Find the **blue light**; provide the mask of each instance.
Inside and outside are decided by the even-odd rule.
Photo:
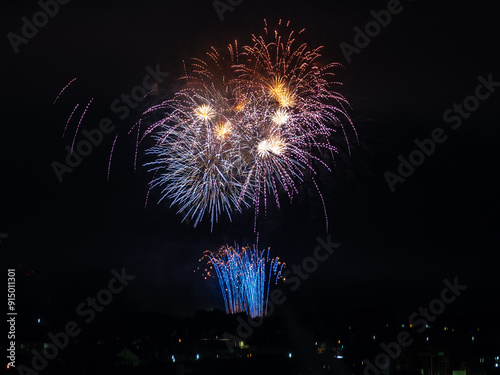
[[[200,354],[196,354],[196,359],[198,360],[200,356],[198,355]]]
[[[291,351],[288,355],[289,358],[292,358],[292,354]]]
[[[225,246],[221,248],[218,253],[213,253],[209,251],[205,252],[205,255],[214,268],[220,285],[224,300],[225,307],[228,314],[232,314],[240,312],[245,312],[253,318],[262,317],[267,313],[268,298],[271,279],[276,283],[281,276],[282,270],[284,265],[278,258],[270,259],[269,254],[269,249],[260,251],[255,246],[239,247],[236,243],[234,247]]]

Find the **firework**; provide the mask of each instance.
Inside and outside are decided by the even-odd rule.
[[[55,104],[64,91],[75,81],[77,80],[77,77],[75,77],[64,86],[58,94],[53,102],[53,104]]]
[[[162,199],[167,197],[182,211],[186,212],[186,216],[194,220],[196,226],[208,210],[212,223],[217,222],[221,213],[226,211],[230,216],[235,207],[239,212],[246,199],[240,199],[242,189],[239,180],[241,173],[238,169],[243,163],[243,156],[235,146],[239,142],[228,117],[224,112],[228,105],[223,97],[217,96],[218,102],[214,103],[215,94],[202,96],[191,91],[187,91],[178,95],[183,97],[182,101],[178,98],[170,103],[171,107],[170,119],[175,126],[162,128],[155,136],[157,145],[147,151],[155,156],[155,160],[147,165],[157,172],[157,176],[152,182],[152,187],[163,186]]]
[[[281,276],[284,265],[278,257],[270,259],[269,255],[270,249],[260,251],[254,246],[240,247],[236,244],[234,247],[224,246],[215,253],[206,250],[202,259],[207,258],[209,268],[205,269],[207,277],[214,275],[214,269],[219,282],[223,296],[226,312],[230,314],[245,312],[253,318],[266,316],[271,279],[276,283]]]
[[[325,150],[333,156],[338,150],[332,142],[338,128],[350,147],[344,123],[353,126],[346,112],[347,101],[334,90],[333,71],[339,64],[320,64],[321,48],[309,49],[306,43],[297,44],[293,30],[284,37],[277,31],[269,33],[266,25],[264,36],[253,36],[251,44],[239,47],[237,42],[228,46],[228,54],[221,54],[212,47],[205,60],[195,58],[185,73],[186,87],[169,100],[146,111],[145,115],[160,111],[166,115],[145,129],[142,139],[152,134],[156,144],[147,151],[155,159],[146,165],[155,173],[150,186],[161,188],[161,200],[167,198],[197,224],[207,215],[214,226],[224,212],[231,219],[233,213],[253,205],[255,209],[254,226],[261,207],[266,207],[270,199],[280,208],[280,197],[283,191],[290,201],[298,192],[298,186],[309,174],[317,188],[314,177],[318,163],[330,169],[322,159]]]

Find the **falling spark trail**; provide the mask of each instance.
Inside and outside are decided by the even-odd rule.
[[[78,78],[76,77],[73,79],[67,84],[63,88],[56,97],[53,103],[54,105],[64,91]]]
[[[114,139],[111,150],[108,164],[107,177],[107,181],[109,181],[111,166],[112,158],[114,150],[115,145],[118,137],[118,134],[117,134]]]
[[[74,146],[79,129],[82,121],[89,107],[93,100],[93,98],[91,98],[91,99],[86,106],[80,118],[74,135],[71,147],[71,153],[73,153]]]
[[[70,115],[68,119],[67,120],[62,136],[63,137],[64,137],[68,126],[73,116],[73,115],[78,107],[79,107],[79,103],[78,105],[77,103]]]
[[[316,180],[312,176],[312,180],[314,184],[322,202],[323,207],[325,216],[325,219],[326,233],[328,233],[329,225],[328,220],[328,216],[326,211],[326,207],[323,196],[317,184]]]

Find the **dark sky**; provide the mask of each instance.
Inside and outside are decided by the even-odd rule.
[[[110,118],[120,134],[125,134],[149,102],[145,102],[122,122],[110,109],[110,103],[142,82],[146,66],[159,66],[171,74],[160,87],[160,95],[167,98],[180,84],[176,81],[184,59],[203,55],[211,44],[221,48],[236,39],[243,42],[262,29],[264,20],[290,19],[296,30],[305,27],[310,46],[324,45],[324,60],[342,62],[346,71],[339,71],[340,90],[352,106],[351,115],[360,138],[349,156],[339,136],[340,150],[333,172],[321,171],[319,181],[328,212],[330,236],[342,246],[305,281],[298,292],[291,293],[282,311],[324,310],[346,313],[365,308],[406,315],[439,296],[444,278],[456,278],[470,287],[449,311],[475,311],[498,303],[498,163],[499,87],[454,131],[443,119],[443,112],[475,93],[479,75],[500,81],[497,54],[497,14],[489,3],[441,5],[415,0],[401,2],[403,10],[348,63],[339,46],[343,41],[352,45],[356,26],[363,28],[372,18],[369,11],[385,9],[388,2],[346,1],[244,1],[220,20],[211,1],[72,1],[63,6],[16,55],[7,37],[9,31],[20,35],[23,15],[31,19],[40,8],[36,2],[3,1],[0,9],[3,40],[0,143],[1,176],[0,195],[0,232],[9,235],[0,242],[1,266],[18,268],[18,301],[26,307],[48,315],[67,312],[108,284],[111,270],[124,268],[137,277],[115,303],[126,311],[149,311],[185,315],[202,308],[223,307],[215,280],[207,282],[193,271],[204,250],[214,250],[225,242],[254,242],[251,210],[211,230],[206,222],[196,228],[179,222],[181,217],[165,204],[144,206],[149,176],[143,168],[133,172],[133,138],[124,137],[117,143],[110,183],[106,182],[108,158],[115,132],[107,137],[61,184],[50,166],[54,160],[63,161],[76,124],[62,137],[66,119],[76,103],[82,106],[94,98],[81,129],[94,129],[103,117]],[[297,200],[259,221],[260,246],[268,246],[289,265],[299,264],[314,251],[317,236],[326,237],[322,205],[313,185],[306,181]],[[440,126],[449,136],[393,194],[384,179],[384,171],[397,172],[399,154],[407,157],[416,147],[413,140],[427,138]],[[56,95],[74,76],[78,78],[53,106]]]

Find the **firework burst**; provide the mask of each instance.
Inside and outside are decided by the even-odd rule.
[[[264,36],[252,36],[252,44],[239,47],[237,42],[228,46],[228,54],[221,54],[213,47],[205,59],[194,59],[185,72],[186,87],[169,100],[148,110],[145,115],[162,110],[164,117],[147,128],[142,138],[152,134],[157,144],[147,151],[155,159],[147,164],[155,174],[151,186],[161,188],[161,199],[167,198],[197,224],[207,215],[213,225],[225,213],[231,218],[233,213],[253,205],[255,209],[255,224],[261,207],[267,207],[268,201],[273,200],[279,208],[282,190],[290,200],[298,193],[298,186],[309,173],[314,183],[315,167],[319,163],[330,169],[321,157],[326,149],[333,157],[337,150],[332,142],[337,129],[341,129],[343,137],[349,143],[344,124],[353,127],[346,111],[347,101],[332,88],[339,83],[332,80],[334,70],[339,64],[321,64],[320,48],[309,49],[306,43],[297,44],[293,30],[282,36],[277,30],[269,33],[266,24]]]

